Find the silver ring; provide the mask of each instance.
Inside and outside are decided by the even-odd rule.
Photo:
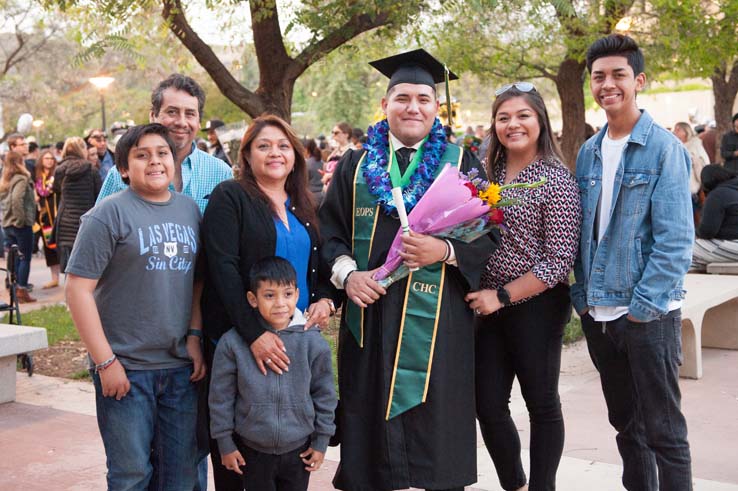
[[[270,364],[272,360],[269,358],[268,357],[265,361],[265,363],[269,364],[269,362]]]
[[[315,467],[315,463],[311,463],[310,466],[311,467]]]
[[[479,309],[475,309],[475,313],[478,317],[481,313]]]

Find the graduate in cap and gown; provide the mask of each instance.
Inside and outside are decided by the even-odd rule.
[[[405,489],[411,487],[433,490],[460,490],[476,481],[476,438],[474,392],[474,350],[473,313],[463,299],[467,292],[478,288],[481,273],[497,242],[487,235],[469,244],[412,233],[403,238],[403,259],[408,267],[419,269],[385,289],[372,279],[373,271],[382,265],[400,224],[390,189],[401,185],[408,214],[447,162],[465,173],[475,167],[483,178],[483,168],[472,154],[448,142],[438,117],[437,83],[457,77],[422,49],[370,63],[391,80],[381,106],[386,118],[369,129],[364,150],[349,150],[340,161],[320,213],[323,256],[331,267],[332,283],[345,292],[338,350],[338,368],[340,403],[336,415],[342,459],[333,483],[337,489],[356,491]]]

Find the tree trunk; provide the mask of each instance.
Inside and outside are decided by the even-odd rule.
[[[256,96],[263,102],[261,114],[251,115],[254,117],[264,114],[272,114],[278,116],[288,122],[291,122],[291,106],[295,80],[285,79],[279,79],[280,72],[271,67],[265,67],[265,71],[260,72],[262,79],[275,80],[274,84],[265,86],[263,81],[255,92]]]
[[[715,72],[711,77],[714,100],[714,109],[717,135],[716,142],[716,154],[718,162],[722,162],[722,156],[720,156],[720,143],[724,134],[732,130],[731,118],[732,116],[732,109],[738,93],[738,58],[733,64],[728,75],[726,66],[716,68]]]
[[[562,129],[561,148],[566,165],[571,169],[575,169],[577,152],[584,141],[585,131],[584,124],[585,120],[584,91],[582,78],[586,66],[584,61],[579,61],[567,57],[560,65],[557,75],[554,79],[561,103],[563,125]]]

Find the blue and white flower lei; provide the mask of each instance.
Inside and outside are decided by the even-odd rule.
[[[367,154],[364,160],[362,172],[370,192],[377,197],[377,203],[389,214],[395,211],[395,206],[391,191],[392,187],[391,179],[388,170],[389,154],[389,123],[384,119],[367,129],[367,141],[364,145]],[[445,133],[440,120],[436,117],[426,142],[423,146],[423,156],[407,187],[403,188],[403,196],[407,213],[413,208],[432,183],[447,145]]]

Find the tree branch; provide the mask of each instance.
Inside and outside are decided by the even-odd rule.
[[[537,64],[533,63],[528,63],[529,67],[536,70],[540,72],[543,77],[554,81],[556,80],[556,74],[549,71],[548,68],[542,65]]]
[[[292,60],[287,53],[280,28],[276,0],[249,0],[252,23],[252,29],[254,41],[254,47],[259,68],[260,78],[259,89],[270,87],[277,81],[270,77],[278,72],[279,76],[283,77]]]
[[[5,75],[13,66],[23,62],[30,58],[41,50],[46,45],[48,41],[57,31],[58,27],[54,26],[51,31],[44,35],[38,43],[29,45],[23,54],[19,54],[25,45],[27,41],[22,35],[21,32],[16,30],[16,38],[18,41],[18,49],[14,50],[12,54],[6,59],[5,67],[1,75]],[[17,25],[15,29],[19,29]]]
[[[390,20],[389,14],[385,11],[374,17],[367,14],[356,14],[346,21],[343,25],[327,35],[322,39],[309,45],[298,55],[294,58],[294,62],[290,68],[289,76],[296,78],[310,66],[338,47],[364,32],[389,24]]]
[[[248,90],[239,83],[217,57],[208,44],[204,42],[191,27],[185,17],[183,8],[180,0],[162,0],[162,16],[170,29],[190,52],[211,77],[222,93],[246,112],[250,114],[259,114],[263,112],[263,103],[252,91]]]
[[[526,60],[526,54],[530,54],[523,50],[518,51],[514,60],[510,53],[511,49],[508,44],[503,47],[492,44],[487,47],[498,53],[502,54],[504,57],[500,62],[492,64],[487,63],[481,68],[477,69],[498,78],[508,80],[511,78],[522,79],[531,79],[541,77],[555,79],[556,74],[551,72],[550,68],[538,63]],[[492,67],[498,65],[508,68],[504,71],[499,71]],[[520,73],[524,70],[538,72],[538,76],[534,73]],[[491,58],[492,56],[486,58]]]
[[[26,40],[18,30],[18,25],[15,26],[16,30],[15,35],[18,45],[6,58],[2,74],[0,75],[4,77],[14,65],[18,63],[17,57],[25,45]]]

